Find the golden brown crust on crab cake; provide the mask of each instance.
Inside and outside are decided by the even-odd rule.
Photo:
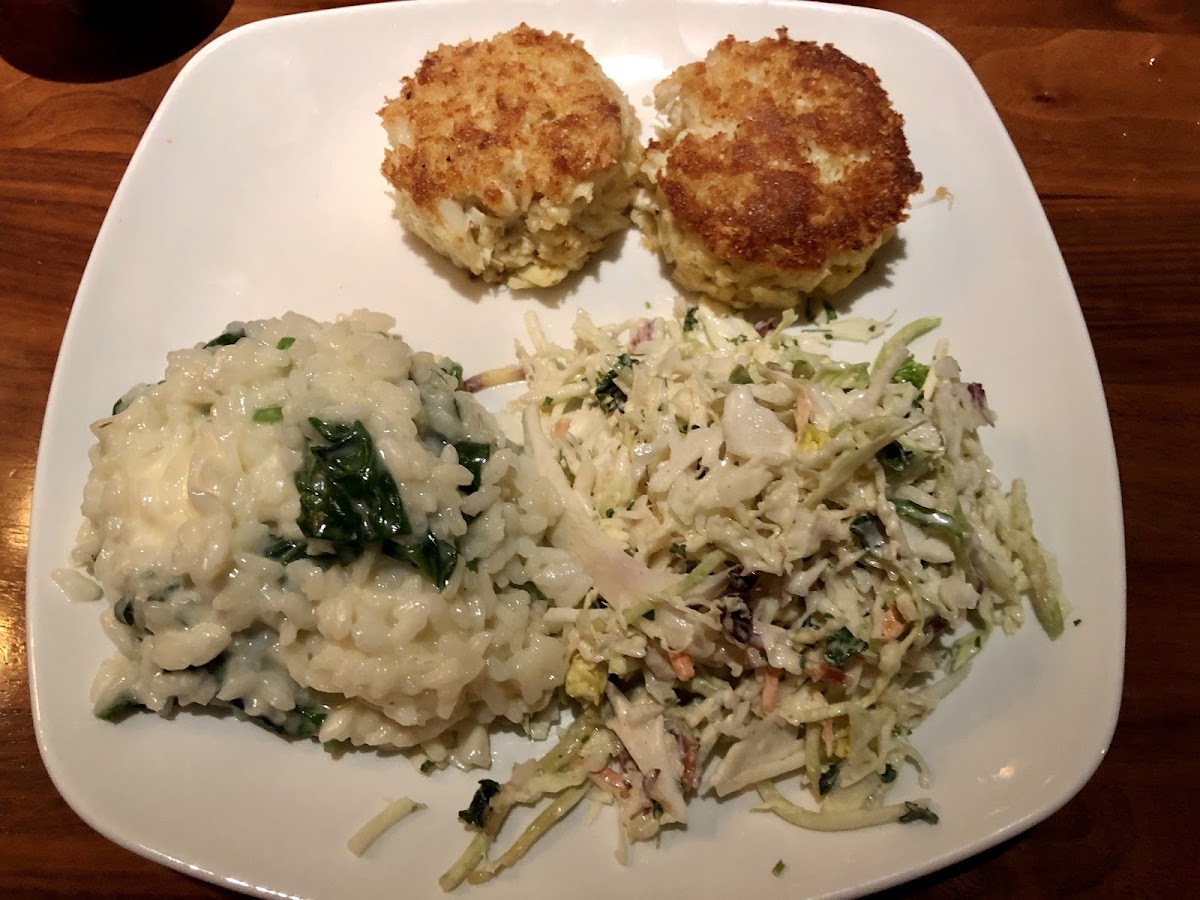
[[[726,37],[702,61],[681,67],[656,88],[656,104],[668,122],[649,146],[643,170],[651,185],[636,218],[674,267],[675,278],[686,286],[736,306],[792,306],[802,293],[842,288],[863,270],[870,256],[906,217],[909,198],[922,184],[910,158],[901,116],[893,110],[875,72],[829,45],[793,41],[781,27],[775,37],[747,43]]]
[[[629,223],[624,214],[632,199],[634,178],[640,159],[636,119],[627,99],[580,42],[567,35],[543,32],[523,25],[484,41],[443,45],[426,55],[415,74],[402,80],[400,93],[380,111],[391,145],[381,169],[396,190],[397,214],[408,227],[454,261],[490,281],[507,280],[516,287],[553,284],[586,260],[607,235]]]

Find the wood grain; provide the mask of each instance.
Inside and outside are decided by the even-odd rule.
[[[1200,742],[1200,666],[1193,639],[1200,631],[1200,606],[1193,586],[1200,561],[1195,515],[1200,499],[1195,448],[1200,445],[1200,6],[1190,0],[892,0],[880,6],[922,21],[952,42],[977,72],[1025,162],[1059,240],[1096,350],[1117,446],[1125,507],[1129,621],[1123,707],[1114,742],[1095,777],[1066,807],[1021,837],[887,894],[896,897],[1030,896],[1148,897],[1193,895],[1200,870],[1189,814],[1198,804],[1193,755]],[[48,58],[36,41],[76,40],[53,30],[73,27],[63,16],[41,30],[13,28],[19,17],[46,14],[58,0],[0,0],[0,301],[5,339],[0,350],[0,576],[0,897],[218,897],[226,892],[138,858],[94,833],[60,799],[40,762],[33,737],[24,645],[24,574],[29,500],[44,404],[66,319],[97,230],[136,143],[187,55],[115,81],[60,80],[28,74],[12,62]],[[237,0],[213,34],[268,16],[347,3]]]

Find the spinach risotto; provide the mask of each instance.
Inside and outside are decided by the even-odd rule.
[[[386,316],[359,312],[327,325],[294,315],[237,325],[204,346],[171,353],[162,382],[130,390],[93,429],[96,439],[82,509],[85,518],[73,559],[96,579],[109,602],[102,625],[119,651],[101,667],[91,694],[97,716],[115,719],[138,707],[165,712],[177,704],[225,706],[285,734],[374,746],[421,747],[431,758],[473,766],[490,762],[486,724],[499,717],[519,724],[544,707],[565,678],[566,639],[543,628],[543,613],[552,602],[578,603],[587,587],[564,552],[547,548],[544,534],[558,515],[558,501],[542,489],[491,417],[461,385],[461,368],[452,361],[414,351],[388,332],[394,323]]]

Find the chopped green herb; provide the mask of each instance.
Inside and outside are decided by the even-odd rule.
[[[420,772],[423,774],[428,774],[436,768],[436,763],[431,759],[427,759],[420,764]]]
[[[257,423],[267,424],[280,422],[283,418],[282,408],[278,406],[272,406],[257,409],[253,415],[253,421]]]
[[[478,568],[480,561],[479,557],[474,559],[469,560],[464,564],[469,571],[474,572],[478,571]]]
[[[626,505],[625,508],[627,511],[632,510],[635,504],[635,500],[631,499]]]
[[[905,806],[907,811],[897,820],[901,823],[910,823],[918,821],[922,821],[932,824],[937,824],[940,818],[927,807],[921,805],[910,801],[906,801]]]
[[[897,441],[892,441],[877,452],[876,458],[884,469],[897,474],[906,474],[912,466],[918,455],[907,449]]]
[[[463,493],[470,494],[478,490],[481,485],[482,471],[484,466],[490,457],[491,445],[479,442],[464,441],[453,444],[458,456],[459,464],[468,470],[472,476],[471,484],[459,488]]]
[[[464,371],[462,365],[450,359],[444,359],[440,361],[439,366],[456,381],[458,385],[462,385]]]
[[[117,415],[127,407],[127,405],[122,397],[115,402],[112,408],[112,414],[113,416]]]
[[[815,374],[815,369],[807,360],[799,359],[793,363],[792,372],[792,377],[800,379],[811,379]]]
[[[642,615],[642,618],[651,621],[655,619],[655,609],[650,609]]]
[[[500,790],[500,786],[496,781],[489,779],[482,779],[467,809],[458,812],[458,818],[467,824],[480,829],[484,828],[491,809],[491,801]]]
[[[204,349],[208,349],[235,344],[246,336],[244,329],[236,329],[236,330],[223,333],[217,337],[204,344]]]
[[[931,528],[943,532],[949,537],[959,540],[964,540],[970,535],[967,527],[955,516],[903,499],[898,499],[893,501],[897,514],[911,523]]]
[[[892,376],[891,383],[898,383],[906,382],[911,384],[919,390],[923,387],[930,367],[919,363],[910,355],[901,365]]]
[[[748,336],[740,334],[733,337],[729,338],[729,342],[736,345],[740,345],[748,340]]]
[[[1082,620],[1081,618],[1078,618],[1073,621],[1073,625],[1075,626],[1079,626],[1081,624]]]
[[[886,538],[882,521],[876,516],[872,514],[864,514],[853,520],[849,527],[851,533],[857,537],[862,548],[866,550],[872,550],[881,546],[886,542]]]
[[[823,309],[827,321],[833,321],[837,319],[837,311],[827,302],[823,302]]]
[[[295,342],[295,338],[290,336],[285,336],[278,341],[276,345],[276,349],[281,350],[289,349]]]
[[[814,611],[804,618],[800,627],[809,628],[817,628],[821,626],[831,618],[829,614],[819,611]]]
[[[601,409],[608,413],[624,411],[627,395],[623,388],[616,382],[617,375],[622,369],[629,368],[637,364],[638,360],[632,358],[626,353],[621,353],[614,366],[604,375],[597,380],[594,396]]]
[[[771,869],[772,874],[777,877],[781,876],[787,866],[782,860],[778,860]]]
[[[730,373],[729,380],[731,384],[749,384],[753,383],[753,379],[743,364],[737,364]]]
[[[687,550],[684,544],[676,542],[671,544],[668,551],[673,555],[681,559],[687,559]]]
[[[868,648],[867,642],[857,638],[849,629],[844,626],[827,638],[824,655],[827,662],[832,666],[838,669],[844,669],[848,661]]]
[[[653,818],[660,819],[664,813],[664,807],[656,801],[653,803],[652,812]]]
[[[880,777],[882,782],[886,784],[893,782],[897,776],[897,771],[890,763],[886,765],[884,770]]]
[[[682,324],[682,329],[684,333],[689,332],[694,329],[697,324],[697,319],[698,307],[693,306],[689,306],[686,311]]]
[[[818,780],[818,789],[821,796],[828,794],[836,785],[838,776],[843,762],[839,760],[831,765],[822,772]]]
[[[543,398],[542,407],[547,409],[553,407],[554,401],[552,397],[548,396]]]

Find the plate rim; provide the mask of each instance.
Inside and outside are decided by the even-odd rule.
[[[72,810],[91,828],[109,840],[153,862],[224,887],[265,897],[298,896],[243,882],[126,837],[77,793],[46,735],[38,668],[40,654],[33,624],[41,619],[34,596],[41,591],[34,581],[46,574],[27,565],[42,548],[44,528],[39,524],[54,511],[42,508],[50,460],[56,451],[45,438],[64,390],[64,361],[79,338],[80,299],[89,297],[95,262],[118,229],[117,217],[130,186],[181,86],[215,55],[227,53],[234,44],[260,34],[302,25],[307,20],[405,15],[400,10],[446,7],[470,8],[481,0],[408,0],[397,2],[305,11],[262,19],[234,28],[207,43],[180,68],[152,115],[128,163],[99,228],[72,303],[56,361],[42,421],[30,507],[25,592],[27,664],[34,729],[40,757],[55,788]],[[1123,503],[1111,416],[1090,333],[1059,246],[1026,167],[987,92],[962,54],[942,35],[917,20],[886,10],[816,2],[750,3],[745,0],[660,0],[661,4],[678,7],[776,7],[790,11],[807,10],[827,15],[883,20],[918,33],[952,55],[1019,164],[1018,169],[1035,201],[1041,227],[1058,257],[1058,275],[1070,297],[1091,358],[1090,378],[1104,404],[1104,424],[1108,441],[1105,463],[1116,491],[1116,536],[1114,566],[1121,579],[1114,586],[1121,639],[1119,656],[1115,660],[1114,697],[1100,733],[1105,736],[1093,753],[1047,802],[1005,822],[980,839],[953,848],[898,871],[824,896],[845,897],[901,884],[948,867],[1022,833],[1059,811],[1083,789],[1107,756],[1118,723],[1123,695],[1128,602]],[[596,0],[592,8],[608,5]],[[615,0],[619,5],[637,0]]]

